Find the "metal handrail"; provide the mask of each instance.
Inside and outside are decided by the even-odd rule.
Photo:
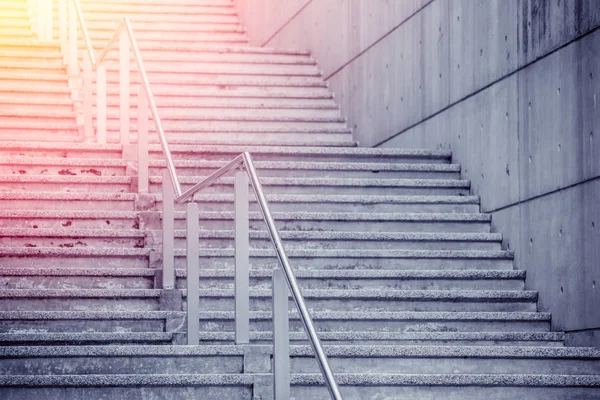
[[[116,29],[113,35],[101,52],[99,57],[96,59],[87,28],[79,0],[70,0],[73,2],[82,32],[86,47],[93,69],[97,69],[98,65],[104,60],[110,48],[116,40],[121,30],[125,29],[128,34],[135,58],[140,74],[145,93],[148,100],[148,104],[155,122],[162,150],[165,156],[167,164],[167,168],[170,175],[173,188],[177,196],[181,196],[182,193],[180,184],[166,138],[166,137],[146,72],[137,41],[130,21],[128,17],[124,17]]]
[[[244,152],[176,198],[176,203],[183,203],[197,192],[212,185],[216,180],[241,166],[245,167],[246,172],[253,188],[261,213],[266,224],[269,235],[274,247],[287,284],[299,313],[305,330],[312,348],[316,356],[321,371],[332,399],[337,400],[342,399],[339,389],[332,372],[304,299],[290,264],[277,229],[251,157],[250,153]]]

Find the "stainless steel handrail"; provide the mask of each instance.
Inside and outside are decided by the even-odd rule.
[[[279,261],[294,302],[299,313],[305,330],[312,348],[316,356],[321,373],[325,380],[331,398],[335,400],[342,400],[338,387],[310,315],[299,286],[291,267],[273,218],[251,157],[250,153],[244,152],[175,199],[177,203],[183,203],[197,192],[208,187],[221,177],[241,166],[244,166],[254,191],[257,201]]]
[[[148,100],[148,104],[155,122],[162,150],[165,156],[169,173],[174,190],[177,196],[181,196],[182,193],[180,184],[166,138],[166,137],[146,72],[137,41],[130,21],[128,17],[124,17],[116,29],[113,35],[101,52],[99,57],[96,59],[87,28],[79,0],[71,0],[73,2],[82,32],[88,54],[93,68],[96,69],[99,64],[104,60],[110,48],[117,38],[121,30],[125,28],[130,40],[145,92]]]

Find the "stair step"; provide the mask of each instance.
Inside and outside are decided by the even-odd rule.
[[[91,192],[129,192],[131,188],[132,177],[126,176],[73,176],[51,175],[0,175],[0,183],[3,191],[55,191],[70,192],[74,191]]]
[[[67,193],[49,192],[31,192],[27,193],[11,192],[0,192],[0,209],[5,210],[39,210],[70,211],[74,210],[83,211],[101,211],[105,210],[118,211],[135,211],[136,194],[132,193],[85,193],[71,192]]]
[[[4,346],[38,346],[43,345],[47,346],[52,345],[118,345],[141,344],[151,345],[160,344],[171,344],[173,340],[173,334],[169,332],[124,332],[104,333],[100,332],[78,333],[58,333],[0,333],[0,343]]]
[[[404,345],[451,346],[493,346],[497,345],[508,346],[554,346],[559,347],[563,345],[564,334],[552,332],[409,332],[343,331],[337,332],[320,332],[319,337],[322,343],[331,345],[344,344]],[[233,343],[235,338],[234,332],[200,332],[201,343],[212,344],[224,344]],[[272,340],[272,331],[250,332],[250,341],[254,344],[270,344]],[[306,344],[307,340],[305,332],[301,331],[290,332],[290,344]]]
[[[303,289],[303,295],[309,308],[322,311],[500,311],[508,312],[513,311],[536,311],[537,292],[519,290],[515,291],[481,290],[415,290],[369,289],[338,290],[332,289]],[[219,311],[227,311],[235,308],[234,293],[232,289],[211,289],[200,289],[200,309]],[[266,310],[272,309],[272,289],[251,289],[250,294],[250,310]],[[295,305],[290,298],[289,305],[290,310],[295,309]]]
[[[48,247],[52,246],[64,248],[90,247],[97,248],[105,247],[110,248],[137,248],[144,247],[145,232],[141,230],[109,229],[64,229],[0,228],[0,246],[21,247]]]
[[[23,157],[0,157],[0,174],[7,175],[11,174],[22,175],[52,175],[75,176],[125,176],[126,161],[117,159],[65,158],[53,158]]]

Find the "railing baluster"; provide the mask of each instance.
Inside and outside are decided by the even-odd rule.
[[[167,170],[164,170],[162,176],[162,228],[163,264],[162,289],[172,289],[175,287],[174,264],[174,193],[171,181],[170,175]]]
[[[97,99],[96,106],[96,114],[97,128],[96,139],[99,144],[107,144],[107,84],[106,67],[103,65],[99,65],[96,71],[96,95]]]
[[[242,171],[238,171],[235,175],[234,192],[235,216],[235,228],[234,232],[235,250],[235,340],[236,344],[245,344],[249,343],[249,236],[249,209],[248,178],[246,173]]]
[[[53,0],[43,0],[45,4],[45,10],[43,17],[45,21],[44,23],[45,29],[45,40],[49,41],[53,40]]]
[[[93,119],[93,79],[92,62],[88,53],[86,52],[84,56],[83,67],[83,98],[84,120],[84,137],[89,140],[93,138],[94,134]]]
[[[199,253],[198,249],[199,243],[199,222],[198,207],[197,203],[192,202],[187,204],[187,219],[186,223],[187,227],[186,232],[187,238],[186,242],[187,274],[187,345],[199,345],[199,332],[200,328],[199,319]]]
[[[290,369],[289,346],[289,327],[288,304],[288,287],[283,272],[279,267],[273,270],[272,283],[272,303],[273,325],[273,380],[274,400],[290,400]]]
[[[122,30],[119,34],[119,81],[120,95],[120,140],[123,145],[129,144],[130,122],[130,54],[129,39],[127,31]]]
[[[138,113],[138,193],[148,193],[149,189],[148,155],[148,122],[149,114],[148,101],[143,87],[140,87],[138,98],[138,103],[137,107]]]
[[[67,0],[58,0],[58,4],[59,26],[59,40],[62,48],[67,42],[67,31],[68,27],[67,18]]]
[[[68,71],[70,76],[75,76],[79,75],[78,39],[77,24],[77,16],[75,6],[72,0],[67,0],[68,20]]]

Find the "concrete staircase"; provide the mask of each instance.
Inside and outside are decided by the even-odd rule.
[[[479,202],[446,150],[358,149],[314,61],[308,53],[249,47],[230,0],[152,2],[131,0],[81,1],[93,41],[99,51],[122,15],[131,16],[183,186],[187,188],[245,150],[253,156],[287,250],[345,399],[480,399],[600,399],[600,350],[564,347],[564,334],[551,331],[551,315],[537,311],[537,292],[525,290],[525,272],[514,269],[512,252],[501,249],[502,234],[491,232],[491,216],[480,213]],[[233,345],[233,180],[229,177],[194,197],[200,203],[201,307],[201,346],[182,346],[186,300],[184,208],[178,205],[176,220],[177,293],[160,290],[161,177],[165,164],[159,145],[150,145],[150,194],[136,194],[130,148],[116,143],[101,145],[78,142],[77,97],[72,98],[58,42],[38,43],[31,38],[25,2],[0,2],[1,25],[0,84],[0,210],[0,397],[10,399],[140,398],[145,399],[268,399],[271,393],[271,346],[270,275],[277,262],[252,195],[251,200],[251,346]],[[297,399],[328,399],[297,314],[290,303],[292,394]],[[109,53],[109,137],[115,143],[119,135],[117,52]],[[140,79],[133,78],[131,91],[136,94]],[[52,68],[39,69],[46,59]]]

